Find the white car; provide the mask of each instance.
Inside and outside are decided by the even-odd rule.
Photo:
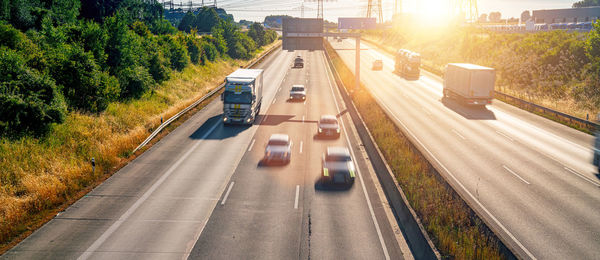
[[[290,91],[290,100],[306,100],[306,88],[303,86],[305,85],[293,85]]]
[[[292,143],[288,135],[282,134],[272,134],[266,146],[265,151],[264,162],[268,164],[272,162],[289,163],[291,160],[291,149]]]
[[[322,115],[318,123],[318,134],[322,136],[326,136],[339,137],[340,135],[340,126],[336,116],[332,115]]]

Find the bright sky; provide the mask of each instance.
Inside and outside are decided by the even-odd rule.
[[[303,1],[301,0],[217,0],[217,5],[226,9],[228,12],[233,14],[236,20],[243,19],[257,21],[263,21],[265,16],[275,14],[285,14],[298,17],[301,15],[300,7]],[[478,0],[479,13],[489,13],[493,11],[500,11],[503,17],[519,17],[524,10],[570,8],[576,0]],[[325,0],[325,17],[327,20],[336,21],[338,17],[348,17],[365,16],[366,10],[367,0]],[[450,0],[403,0],[403,10],[407,12],[417,13],[442,14],[447,13]],[[304,3],[305,17],[316,17],[316,0],[306,0]],[[394,4],[394,0],[382,0],[384,12],[384,19],[388,20],[393,12]],[[189,2],[189,0],[173,0],[176,4],[180,2]],[[205,3],[212,3],[212,0],[205,0]],[[193,0],[193,2],[201,3],[201,0]]]

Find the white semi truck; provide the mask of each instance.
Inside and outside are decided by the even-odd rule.
[[[472,64],[452,63],[447,65],[444,76],[444,84],[443,91],[444,97],[456,99],[460,102],[469,105],[482,105],[491,104],[494,96],[494,89],[496,76],[495,69]]]
[[[225,88],[221,98],[223,102],[223,121],[225,125],[230,124],[245,124],[249,125],[253,124],[259,114],[262,102],[263,78],[263,70],[259,69],[239,69],[226,77],[225,82]]]

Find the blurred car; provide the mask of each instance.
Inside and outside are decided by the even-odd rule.
[[[304,86],[305,85],[293,85],[290,91],[290,100],[305,100],[306,98],[306,90]]]
[[[381,59],[379,59],[374,61],[372,66],[372,70],[382,70],[383,68],[383,63]]]
[[[340,126],[336,116],[332,115],[323,115],[318,122],[318,134],[324,136],[328,136],[339,137],[340,135]]]
[[[594,150],[593,164],[598,167],[598,174],[600,174],[600,131],[597,131],[596,134]]]
[[[292,143],[288,135],[282,134],[272,134],[266,146],[265,151],[264,162],[268,164],[269,163],[274,162],[289,163],[291,160],[291,147]]]
[[[337,41],[338,42],[342,42],[343,41],[342,38],[338,38]]]
[[[322,159],[322,178],[325,183],[329,183],[338,185],[342,184],[351,185],[354,183],[356,169],[350,153],[348,149],[344,147],[328,147]]]
[[[297,56],[294,61],[294,68],[303,68],[304,66],[304,61],[301,56]]]

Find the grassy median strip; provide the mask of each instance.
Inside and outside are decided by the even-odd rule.
[[[352,94],[352,100],[392,170],[398,182],[412,207],[417,213],[423,225],[444,259],[504,259],[499,249],[503,247],[502,243],[460,197],[435,171],[421,154],[414,147],[382,109],[368,91],[364,87]],[[345,86],[352,89],[355,85],[354,76],[335,51],[326,43],[327,50],[337,71]]]
[[[135,158],[131,152],[138,145],[161,123],[161,119],[166,120],[194,102],[220,84],[225,76],[249,61],[228,59],[210,62],[202,66],[190,65],[181,72],[174,72],[170,80],[163,83],[140,99],[124,102],[114,102],[101,114],[70,113],[63,124],[56,125],[47,137],[40,139],[25,137],[18,140],[0,139],[0,168],[3,172],[0,190],[0,254],[1,254],[49,220],[57,213],[84,195],[127,163]],[[155,140],[159,140],[212,100],[209,99],[163,130]],[[96,162],[95,172],[92,172],[90,160],[93,156]],[[264,47],[263,51],[277,44]]]

